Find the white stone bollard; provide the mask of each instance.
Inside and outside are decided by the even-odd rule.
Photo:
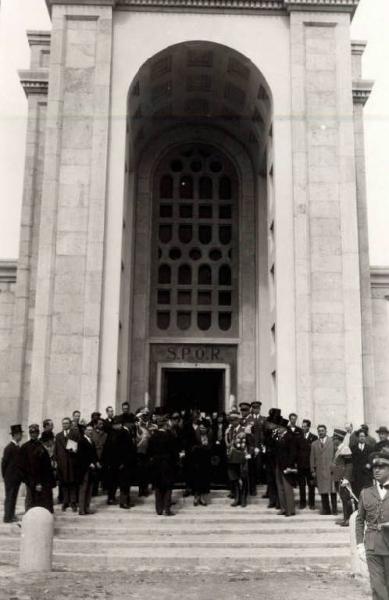
[[[53,538],[54,528],[54,517],[48,510],[42,507],[34,507],[27,511],[22,520],[22,526],[20,552],[19,566],[19,570],[24,573],[35,572],[46,572],[51,571],[52,567]]]
[[[349,522],[350,541],[351,551],[351,564],[352,572],[356,577],[360,577],[368,579],[369,577],[367,565],[359,556],[357,549],[356,537],[355,524],[357,514],[356,510],[351,516]]]

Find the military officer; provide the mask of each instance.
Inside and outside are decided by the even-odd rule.
[[[9,444],[5,447],[1,463],[1,471],[5,486],[4,517],[3,519],[6,524],[17,520],[15,513],[16,502],[21,480],[18,465],[20,449],[20,442],[23,434],[21,424],[11,425],[10,432],[12,438]]]
[[[27,490],[26,499],[26,511],[33,507],[38,506],[45,508],[53,513],[53,495],[52,490],[55,485],[55,481],[49,454],[43,445],[39,440],[39,425],[32,423],[29,427],[30,440],[21,446],[19,457],[19,466],[21,474],[21,479],[25,482]]]
[[[253,401],[251,404],[252,433],[254,440],[253,473],[253,479],[249,482],[250,494],[252,495],[256,495],[256,486],[258,482],[262,480],[263,462],[265,446],[264,445],[265,431],[266,419],[260,414],[262,402],[258,401]]]
[[[375,482],[371,487],[362,489],[359,500],[359,506],[356,521],[356,535],[357,547],[360,557],[367,561],[373,600],[389,600],[389,449],[383,448],[380,452],[374,453],[372,463]]]

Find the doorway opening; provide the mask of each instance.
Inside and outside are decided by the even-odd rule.
[[[167,412],[186,410],[196,408],[205,413],[220,412],[224,410],[225,400],[225,369],[178,368],[162,369],[162,405]]]

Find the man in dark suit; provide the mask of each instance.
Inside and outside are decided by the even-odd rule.
[[[90,507],[93,485],[93,476],[95,471],[100,467],[97,456],[95,445],[92,439],[93,428],[92,425],[87,425],[85,429],[84,435],[80,438],[76,455],[76,463],[77,481],[79,485],[78,495],[79,499],[79,515],[93,514]]]
[[[26,511],[33,507],[38,506],[45,508],[53,513],[53,495],[52,490],[55,485],[55,481],[49,454],[43,445],[39,440],[39,425],[33,424],[29,426],[30,440],[21,446],[19,456],[19,466],[22,480],[26,485],[27,490],[26,497]]]
[[[151,477],[155,491],[155,507],[158,515],[173,516],[171,509],[172,497],[172,491],[177,473],[178,457],[176,441],[174,436],[168,427],[168,420],[167,416],[160,415],[157,419],[158,430],[152,434],[149,442],[148,451],[150,461]]]
[[[105,471],[107,475],[108,504],[116,504],[116,493],[118,486],[120,490],[120,508],[126,509],[130,509],[130,481],[131,469],[135,463],[136,457],[133,440],[129,431],[123,428],[122,419],[120,416],[115,416],[113,420],[113,425],[111,430],[108,435],[103,451],[102,458]]]
[[[278,424],[278,434],[276,444],[276,480],[277,488],[280,504],[280,509],[279,513],[288,517],[296,515],[293,485],[297,477],[297,453],[298,443],[297,438],[288,428],[288,420],[281,417]]]
[[[21,425],[11,425],[10,432],[12,438],[9,444],[5,447],[1,463],[1,471],[5,487],[4,516],[3,520],[6,524],[18,520],[15,514],[16,501],[21,481],[18,464],[19,460],[20,446],[20,442],[23,434]]]
[[[57,466],[57,474],[62,494],[62,510],[65,511],[70,506],[75,513],[77,509],[77,492],[76,469],[76,446],[78,443],[73,439],[71,428],[71,421],[69,417],[62,420],[62,431],[56,435],[54,451],[54,456]]]
[[[354,494],[358,499],[362,489],[372,486],[372,473],[370,467],[370,462],[371,448],[367,443],[365,431],[361,429],[358,433],[358,443],[351,448],[352,456],[353,475],[352,488]]]
[[[310,466],[310,456],[312,443],[318,439],[317,436],[310,431],[311,423],[310,419],[304,419],[302,422],[302,432],[298,439],[298,456],[297,461],[298,471],[299,493],[300,499],[299,503],[300,509],[306,508],[306,489],[308,486],[308,505],[311,510],[315,509],[315,485],[312,476]]]
[[[360,495],[358,512],[356,520],[356,538],[358,553],[362,559],[367,561],[373,598],[375,600],[387,600],[389,596],[389,452],[388,448],[384,448],[372,457],[373,471],[376,482],[373,486],[363,489]]]

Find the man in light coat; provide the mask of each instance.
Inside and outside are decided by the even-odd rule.
[[[331,515],[331,509],[329,499],[331,494],[332,514],[337,514],[336,492],[334,492],[331,474],[331,469],[334,453],[334,448],[332,439],[327,434],[327,429],[325,425],[319,425],[317,429],[319,439],[313,442],[311,447],[310,462],[312,475],[316,481],[319,494],[321,495],[321,501],[322,505],[321,514],[326,515]]]

